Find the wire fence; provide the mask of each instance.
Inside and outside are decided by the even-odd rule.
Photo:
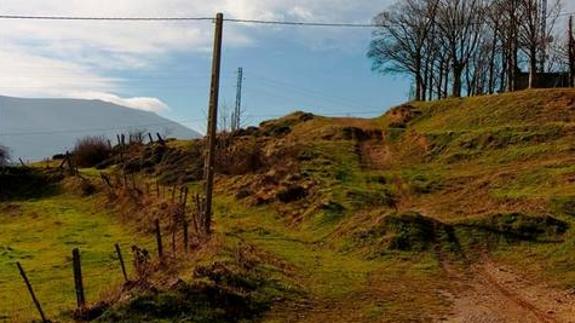
[[[73,270],[72,253],[68,256],[63,256],[59,260],[48,259],[43,263],[38,264],[38,259],[32,260],[23,259],[21,263],[28,279],[42,307],[48,316],[54,318],[64,312],[75,308],[75,299],[76,291]],[[113,245],[111,245],[109,251],[96,253],[87,248],[81,255],[82,277],[88,302],[95,302],[101,299],[113,291],[124,282],[120,261]],[[6,265],[0,277],[0,321],[5,320],[15,322],[37,320],[38,316],[35,306],[19,273],[15,262]],[[142,245],[142,239],[133,239],[122,241],[122,254],[128,273],[133,274],[133,257],[130,251],[132,245]]]

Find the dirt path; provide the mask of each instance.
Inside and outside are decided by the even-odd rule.
[[[453,283],[457,285],[460,292],[455,295],[447,295],[453,302],[452,313],[443,321],[452,322],[478,322],[482,323],[503,322],[519,322],[523,323],[536,322],[575,322],[575,293],[554,290],[542,284],[534,283],[522,277],[510,268],[498,265],[487,258],[481,263],[474,265],[466,272],[462,273],[445,263],[444,268],[449,274]]]

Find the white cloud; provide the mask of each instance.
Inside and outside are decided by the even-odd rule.
[[[211,50],[212,32],[213,25],[209,22],[157,22],[151,23],[137,22],[121,23],[117,22],[15,21],[1,20],[0,28],[0,94],[20,96],[69,96],[89,98],[98,98],[140,109],[159,112],[167,110],[166,104],[155,98],[139,98],[123,99],[112,93],[121,92],[123,81],[104,76],[113,72],[123,72],[138,69],[158,69],[157,62],[169,54],[186,51],[202,55]],[[252,19],[267,19],[315,21],[351,21],[366,22],[390,0],[357,0],[351,3],[347,0],[213,0],[208,2],[204,0],[1,0],[2,14],[96,16],[199,16],[212,17],[220,10],[228,17]],[[258,26],[226,24],[225,36],[226,46],[246,46],[256,42],[256,38],[272,30],[298,33],[312,47],[334,37],[334,30],[320,36],[314,31],[286,28],[262,28]]]
[[[157,98],[145,97],[123,98],[117,95],[109,93],[97,92],[79,92],[70,95],[70,97],[77,98],[87,99],[100,100],[112,103],[126,107],[136,109],[157,113],[162,112],[169,110],[169,107],[163,102]]]

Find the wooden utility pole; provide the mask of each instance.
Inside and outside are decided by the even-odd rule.
[[[205,176],[205,199],[204,218],[206,222],[204,226],[206,234],[210,234],[211,228],[213,187],[214,175],[215,149],[216,145],[217,119],[219,95],[219,87],[221,63],[222,38],[223,30],[223,13],[218,13],[215,20],[215,29],[213,55],[212,68],[211,86],[209,106],[209,113],[207,131],[207,137],[208,149],[206,157],[204,178]]]

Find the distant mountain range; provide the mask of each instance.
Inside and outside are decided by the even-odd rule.
[[[153,113],[129,108],[98,100],[64,99],[38,99],[16,98],[0,96],[0,144],[9,148],[10,154],[14,160],[21,158],[27,161],[39,160],[72,149],[77,139],[87,136],[101,135],[115,141],[116,134],[139,130],[161,134],[170,138],[189,139],[202,136],[197,132]]]

